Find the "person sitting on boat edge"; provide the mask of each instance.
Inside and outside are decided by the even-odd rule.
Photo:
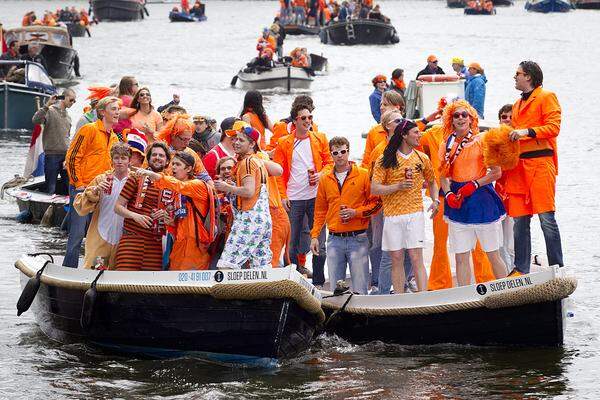
[[[189,11],[190,16],[194,16],[198,18],[203,17],[205,14],[205,9],[199,0],[196,0],[193,6],[192,7]]]
[[[456,275],[458,286],[470,285],[472,275],[469,258],[471,252],[479,241],[491,264],[495,277],[499,279],[507,276],[507,269],[498,251],[502,243],[501,223],[506,214],[502,201],[490,184],[501,176],[501,168],[496,165],[485,165],[483,150],[483,136],[479,134],[477,126],[477,112],[464,100],[458,100],[446,106],[443,116],[444,136],[439,148],[438,155],[441,162],[440,175],[441,186],[445,194],[444,215],[447,222],[450,252],[455,253],[456,263]]]
[[[89,216],[81,217],[75,212],[70,212],[76,195],[82,192],[89,183],[98,175],[111,168],[110,148],[119,140],[111,128],[118,122],[119,114],[119,98],[108,96],[99,101],[96,109],[100,120],[85,125],[77,131],[67,151],[66,158],[66,165],[69,178],[69,192],[70,198],[69,203],[70,209],[67,215],[68,231],[67,247],[63,265],[77,269],[81,245],[86,232]]]
[[[508,213],[514,219],[515,267],[511,274],[516,275],[529,273],[531,261],[531,245],[530,224],[532,215],[537,214],[544,234],[547,256],[549,265],[564,266],[560,232],[555,217],[556,177],[558,173],[557,137],[560,133],[562,113],[557,97],[554,93],[543,88],[543,73],[539,65],[532,61],[521,61],[514,76],[516,89],[521,91],[521,96],[514,104],[512,110],[512,125],[514,129],[510,134],[511,140],[520,142],[520,158],[517,167],[506,172],[506,186]]]
[[[235,215],[233,225],[220,259],[217,264],[218,269],[240,269],[247,263],[253,268],[265,268],[271,265],[272,259],[272,253],[270,249],[272,224],[270,215],[267,182],[268,174],[263,162],[251,154],[258,149],[260,135],[257,130],[246,124],[236,132],[234,143],[234,149],[238,158],[238,163],[236,167],[236,185],[232,185],[220,180],[215,181],[215,189],[237,196],[237,207],[238,211]],[[227,131],[230,136],[233,132]]]
[[[233,117],[227,117],[220,123],[220,142],[209,151],[202,159],[202,160],[207,172],[213,180],[218,173],[217,164],[220,159],[224,157],[235,157],[235,152],[233,148],[233,143],[232,138],[225,134],[226,130],[235,129],[234,125],[237,121],[242,122],[239,118]]]
[[[291,64],[289,64],[293,67],[302,68],[308,68],[309,66],[309,62],[308,58],[304,53],[301,48],[297,47],[290,53],[290,57],[292,58]]]
[[[116,248],[122,234],[123,226],[123,217],[115,213],[114,207],[122,189],[128,179],[131,156],[131,150],[128,144],[118,142],[111,147],[110,152],[112,163],[112,169],[95,177],[82,193],[77,194],[73,205],[76,212],[82,217],[92,214],[90,225],[87,231],[85,246],[85,254],[83,268],[90,269],[95,267],[99,260],[101,265],[110,269],[114,268]]]
[[[483,68],[478,63],[474,62],[469,64],[468,70],[469,74],[467,78],[465,90],[465,100],[477,111],[479,118],[484,119],[484,109],[486,89],[487,77],[485,76]]]
[[[384,75],[376,75],[372,80],[372,84],[374,88],[373,92],[370,94],[369,99],[371,113],[375,121],[379,124],[381,117],[381,113],[380,106],[383,93],[388,90],[387,79]]]
[[[148,177],[162,192],[171,191],[174,197],[172,202],[173,208],[171,217],[174,221],[173,230],[169,229],[173,236],[174,240],[169,257],[168,270],[205,270],[209,269],[211,258],[209,251],[209,246],[217,236],[217,212],[215,206],[216,194],[213,188],[206,183],[194,177],[194,165],[196,161],[193,156],[185,152],[180,151],[174,154],[171,162],[172,176],[145,169],[139,169],[135,175],[139,177]]]
[[[392,261],[392,280],[396,294],[404,293],[405,278],[404,263],[404,249],[407,249],[416,278],[418,291],[427,290],[427,274],[423,261],[423,251],[425,235],[422,188],[426,181],[432,203],[429,209],[432,219],[438,211],[439,201],[437,197],[438,189],[430,160],[425,154],[415,149],[419,144],[420,130],[414,122],[404,119],[398,122],[382,156],[377,159],[373,172],[371,192],[382,197],[384,213],[384,222],[382,242],[382,251],[389,251]]]
[[[318,256],[319,242],[318,237],[325,224],[329,233],[327,241],[327,262],[329,274],[330,290],[333,291],[338,280],[345,280],[347,266],[349,267],[352,283],[352,291],[359,294],[366,295],[368,290],[369,266],[369,241],[367,235],[367,229],[371,215],[378,212],[381,207],[381,202],[380,198],[371,194],[370,187],[370,179],[368,171],[358,166],[353,162],[348,161],[350,144],[347,138],[335,137],[329,141],[329,146],[334,162],[333,168],[322,175],[319,181],[317,195],[315,202],[314,223],[311,232],[311,251]]]
[[[158,271],[162,270],[163,260],[162,238],[166,231],[166,219],[165,202],[161,192],[155,184],[145,177],[139,177],[132,175],[128,179],[120,194],[115,206],[115,212],[124,218],[123,232],[116,251],[115,269],[126,271],[136,271],[145,270]],[[146,154],[146,160],[149,169],[155,172],[162,172],[170,160],[171,154],[166,144],[160,141],[156,141],[147,147]]]
[[[71,126],[71,119],[67,111],[76,101],[76,95],[73,90],[68,88],[62,91],[62,99],[58,101],[58,96],[54,95],[49,98],[45,105],[41,108],[33,115],[32,120],[33,124],[43,124],[44,126],[42,137],[43,149],[45,157],[44,162],[44,171],[47,193],[53,195],[56,191],[57,179],[59,174],[65,183],[69,180],[64,165],[66,154],[69,147],[69,138]],[[65,193],[62,189],[60,192]]]
[[[422,70],[418,72],[417,77],[417,78],[422,75],[426,75],[445,74],[442,68],[438,66],[438,60],[436,56],[435,55],[431,55],[427,57],[427,66]]]

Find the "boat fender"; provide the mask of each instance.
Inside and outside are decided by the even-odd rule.
[[[100,270],[100,271],[96,277],[92,282],[89,289],[85,292],[84,296],[80,320],[80,324],[84,332],[88,333],[93,323],[94,308],[97,296],[97,292],[96,285],[98,280],[104,272],[104,270]]]
[[[54,206],[52,203],[46,210],[40,222],[40,226],[48,227],[52,226],[52,221],[54,213]]]
[[[53,261],[49,260],[44,263],[44,264],[36,274],[30,278],[22,292],[17,302],[17,317],[28,310],[33,302],[38,291],[40,286],[41,276],[44,270],[48,264]]]
[[[32,221],[33,217],[32,213],[28,210],[24,210],[17,214],[16,217],[17,222],[22,223],[28,223]]]
[[[458,75],[444,74],[426,74],[418,77],[417,80],[424,82],[451,82],[460,80]]]

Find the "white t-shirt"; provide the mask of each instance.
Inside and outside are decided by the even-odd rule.
[[[124,186],[127,181],[127,174],[121,181],[114,175],[111,194],[101,193],[101,196],[99,208],[98,231],[100,235],[104,240],[112,245],[116,245],[119,241],[121,237],[123,229],[124,218],[114,212],[115,205]]]
[[[289,200],[307,200],[315,198],[317,193],[317,185],[309,186],[308,170],[312,169],[316,172],[309,137],[301,140],[295,139],[291,165],[290,175],[287,188],[287,195]]]
[[[338,172],[334,170],[334,173],[338,182],[340,186],[342,186],[348,174],[349,169],[343,172]]]

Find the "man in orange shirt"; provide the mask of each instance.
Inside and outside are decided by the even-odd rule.
[[[330,286],[333,291],[338,280],[345,280],[346,274],[346,264],[350,269],[353,292],[360,294],[367,294],[369,269],[369,245],[366,231],[372,214],[378,212],[381,207],[381,200],[376,196],[372,196],[370,192],[370,179],[368,171],[349,161],[349,141],[343,137],[335,137],[329,141],[329,146],[334,162],[334,168],[326,170],[319,181],[314,213],[314,222],[311,234],[311,249],[314,254],[319,254],[319,235],[326,223],[329,233],[327,244],[327,258]]]
[[[278,186],[284,206],[289,213],[291,226],[291,241],[290,258],[292,263],[298,265],[298,254],[308,252],[309,248],[300,248],[301,236],[304,218],[307,217],[309,228],[313,228],[314,205],[317,192],[317,185],[324,168],[332,164],[331,156],[329,152],[327,140],[323,133],[311,131],[313,115],[305,104],[299,104],[291,109],[291,116],[293,121],[292,134],[284,137],[280,140],[275,150],[274,161],[281,165],[284,173],[278,178]],[[318,256],[313,256],[313,284],[322,286],[325,280],[324,273],[324,266],[326,258],[324,245],[325,233],[323,229],[320,237],[322,245]]]
[[[512,125],[515,129],[510,134],[511,140],[520,140],[520,159],[516,168],[505,172],[505,190],[507,198],[506,202],[508,215],[514,218],[514,231],[515,267],[511,274],[526,274],[530,272],[531,252],[530,222],[533,214],[538,215],[546,244],[546,250],[549,264],[563,266],[563,260],[560,233],[555,218],[555,187],[558,170],[556,138],[560,132],[561,116],[561,108],[555,94],[542,88],[543,74],[538,64],[532,61],[524,61],[519,64],[515,76],[515,88],[523,93],[513,106],[512,113]]]
[[[96,109],[99,118],[96,122],[87,124],[80,128],[73,139],[66,154],[66,166],[70,182],[69,190],[70,194],[70,210],[74,210],[73,203],[77,194],[83,192],[85,188],[95,177],[111,168],[110,147],[119,141],[111,127],[119,121],[119,98],[108,96],[99,101]],[[82,241],[87,230],[87,226],[90,216],[80,216],[75,212],[69,212],[67,217],[68,225],[68,237],[66,254],[62,266],[77,268]]]

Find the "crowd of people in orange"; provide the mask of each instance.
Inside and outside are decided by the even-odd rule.
[[[58,26],[62,22],[71,22],[78,23],[84,26],[88,26],[92,22],[87,10],[83,9],[78,10],[74,7],[66,7],[63,9],[57,9],[55,12],[47,10],[44,13],[43,17],[39,19],[34,11],[31,11],[25,14],[22,20],[22,26],[40,25],[47,26]]]
[[[87,231],[84,267],[123,270],[165,270],[267,268],[294,264],[320,288],[325,282],[325,262],[332,284],[345,277],[349,266],[353,292],[363,294],[431,290],[453,287],[453,282],[448,252],[455,254],[457,285],[464,285],[508,276],[529,273],[531,258],[530,218],[536,213],[540,218],[550,264],[563,265],[560,236],[554,215],[555,182],[557,171],[556,137],[560,130],[561,111],[555,94],[542,88],[543,72],[535,62],[525,61],[518,65],[514,79],[522,98],[499,110],[500,127],[480,132],[477,112],[463,99],[448,99],[433,115],[415,121],[404,118],[404,99],[398,91],[384,91],[380,107],[381,121],[369,131],[361,164],[349,160],[351,141],[339,135],[328,139],[314,120],[315,105],[308,94],[295,97],[288,117],[273,122],[267,115],[260,92],[247,91],[240,115],[223,119],[218,133],[210,129],[210,117],[189,115],[177,96],[165,106],[155,108],[149,88],[139,86],[135,77],[125,77],[113,88],[90,88],[90,106],[80,120],[65,156],[71,199],[67,252],[63,265],[77,268],[81,243]],[[433,223],[433,252],[428,277],[423,251],[425,244],[425,206]],[[307,267],[306,258],[312,251],[312,272]],[[424,201],[422,188],[430,199]]]

